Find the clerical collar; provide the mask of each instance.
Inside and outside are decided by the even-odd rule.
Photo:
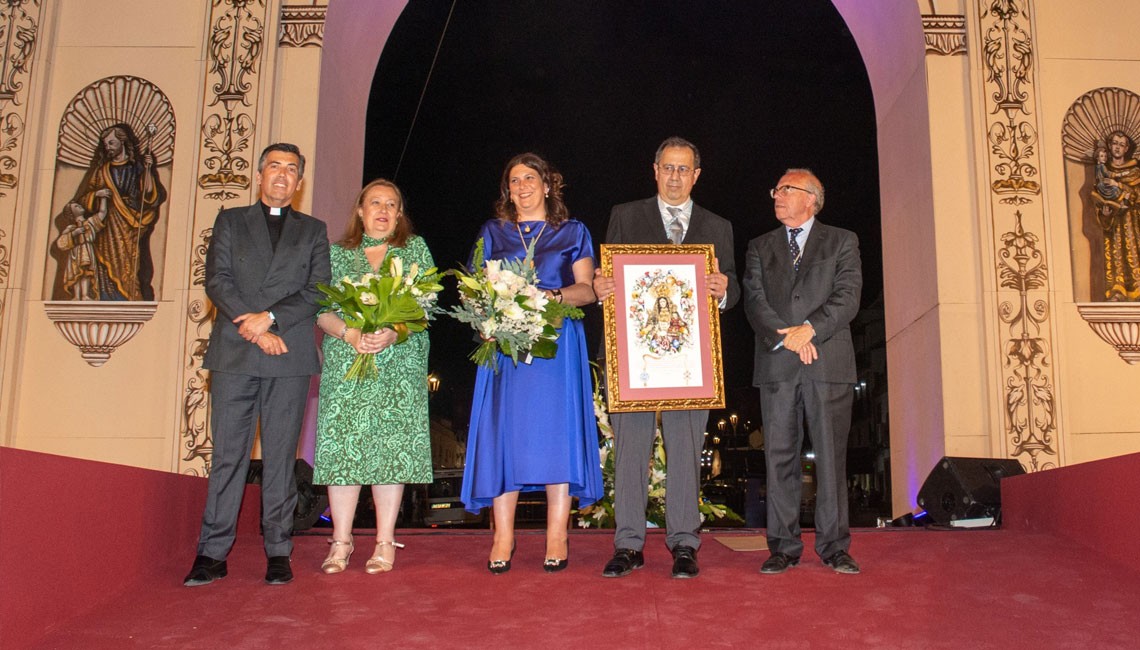
[[[278,207],[270,206],[261,201],[261,207],[264,215],[267,217],[281,218],[288,214],[289,210],[289,206]]]

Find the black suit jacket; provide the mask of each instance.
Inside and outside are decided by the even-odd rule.
[[[262,377],[280,377],[318,374],[320,370],[314,331],[317,302],[323,295],[316,287],[317,283],[329,283],[331,274],[327,228],[324,222],[291,209],[283,223],[276,251],[272,248],[263,210],[258,202],[250,206],[221,211],[215,222],[206,258],[206,294],[218,309],[203,366],[211,370]],[[276,319],[275,332],[282,337],[288,350],[285,355],[267,356],[256,344],[243,340],[232,320],[241,314],[272,311]]]
[[[735,269],[733,230],[729,221],[705,209],[694,203],[690,220],[683,244],[712,244],[720,270],[728,279],[724,309],[732,308],[740,298],[740,288]],[[617,205],[612,210],[604,243],[617,244],[670,244],[658,206],[657,196],[651,198]]]
[[[862,282],[860,254],[856,235],[850,231],[826,225],[816,220],[804,247],[799,270],[794,270],[788,248],[787,231],[783,226],[749,241],[744,282],[746,316],[755,332],[754,385],[793,379],[801,369],[807,378],[819,381],[856,382],[856,369],[849,325],[858,312]],[[804,323],[807,319],[817,333],[813,341],[820,355],[811,365],[803,365],[797,354],[783,348],[771,350],[783,337],[774,330]]]

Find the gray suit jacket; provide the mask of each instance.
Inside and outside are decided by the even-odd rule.
[[[862,282],[860,254],[856,235],[850,231],[826,225],[816,220],[804,248],[798,272],[794,270],[788,248],[786,230],[783,226],[749,241],[744,282],[746,316],[755,332],[754,385],[793,379],[801,368],[807,378],[818,381],[856,382],[856,369],[849,325],[858,312]],[[810,365],[803,365],[797,354],[785,349],[771,350],[783,337],[774,330],[802,323],[809,320],[817,335],[813,341],[820,356]]]
[[[284,222],[276,251],[272,247],[261,206],[257,203],[250,206],[221,211],[215,222],[206,258],[206,294],[218,309],[203,366],[211,370],[262,377],[277,377],[310,375],[320,373],[314,330],[317,301],[324,295],[316,288],[316,283],[329,283],[331,274],[327,228],[324,222],[291,209]],[[274,356],[264,354],[257,345],[243,340],[232,320],[242,313],[272,311],[276,319],[274,332],[282,337],[288,349],[286,354]]]
[[[732,226],[729,221],[705,209],[694,203],[690,220],[683,244],[713,244],[720,271],[728,277],[728,284],[724,309],[732,308],[740,298],[740,287],[735,270],[734,245]],[[670,244],[658,207],[656,196],[647,199],[616,205],[612,210],[604,243],[617,244]]]

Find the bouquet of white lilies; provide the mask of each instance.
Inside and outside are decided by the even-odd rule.
[[[338,312],[348,326],[369,334],[389,327],[397,333],[397,344],[406,341],[410,333],[423,331],[434,315],[440,311],[436,305],[437,296],[442,287],[439,282],[441,276],[435,267],[421,271],[416,263],[411,264],[405,275],[402,260],[398,257],[393,257],[386,272],[378,274],[366,274],[357,282],[346,276],[335,286],[318,284],[317,288],[327,296],[320,304]],[[379,376],[373,353],[358,353],[344,379],[372,379]]]

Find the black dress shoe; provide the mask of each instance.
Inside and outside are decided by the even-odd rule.
[[[493,574],[498,575],[508,572],[511,568],[511,563],[517,546],[513,543],[509,559],[504,561],[500,560],[489,560],[487,564],[488,570]]]
[[[548,573],[552,573],[562,571],[568,567],[568,557],[563,559],[546,557],[543,563],[543,570]],[[569,540],[567,540],[567,556],[569,553]]]
[[[853,558],[845,551],[839,551],[826,558],[823,560],[824,564],[830,567],[837,573],[850,574],[860,574],[860,568]]]
[[[644,564],[644,559],[643,552],[630,549],[617,549],[613,557],[608,561],[603,570],[602,577],[621,577],[627,575],[636,569],[641,568]]]
[[[268,558],[265,582],[271,585],[282,585],[287,584],[293,580],[293,574],[291,569],[289,556],[275,556]]]
[[[189,587],[205,585],[219,579],[224,578],[227,574],[227,565],[225,560],[216,560],[207,556],[201,555],[197,555],[191,570],[184,580],[184,585]]]
[[[672,549],[672,553],[674,560],[672,571],[672,578],[691,578],[696,577],[699,573],[699,568],[696,558],[696,549],[685,545],[678,545]]]
[[[777,552],[773,552],[767,560],[762,565],[760,572],[764,574],[777,574],[782,573],[798,564],[800,560],[798,557],[792,557],[786,554]]]

